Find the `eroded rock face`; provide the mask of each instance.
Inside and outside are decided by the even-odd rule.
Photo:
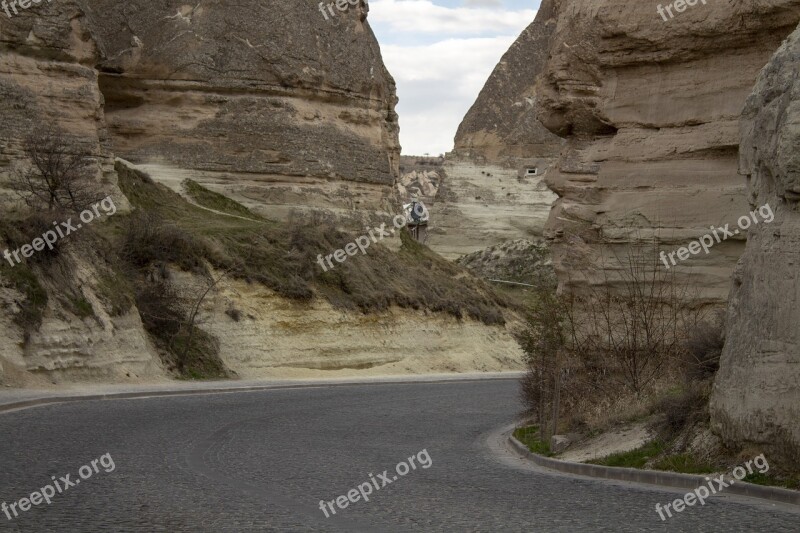
[[[748,177],[748,202],[753,208],[769,203],[776,215],[773,223],[756,225],[749,233],[746,249],[735,270],[727,322],[727,337],[712,397],[711,412],[714,429],[730,442],[762,446],[796,465],[800,460],[800,335],[800,284],[797,277],[800,260],[800,98],[800,27],[781,47],[761,73],[743,112],[741,126],[740,172]]]
[[[0,16],[0,93],[11,106],[1,106],[4,142],[0,148],[0,181],[8,164],[20,155],[19,142],[31,124],[57,120],[62,126],[86,139],[94,138],[101,172],[113,181],[113,153],[149,169],[157,180],[192,178],[207,184],[218,185],[268,212],[270,205],[314,206],[346,209],[387,209],[398,170],[399,150],[395,84],[382,62],[379,47],[366,21],[366,2],[326,20],[315,3],[253,0],[227,5],[210,1],[191,5],[173,0],[159,2],[99,0],[65,0],[31,7],[10,18]]]
[[[462,256],[512,240],[540,238],[551,206],[557,196],[543,183],[543,175],[524,176],[516,169],[498,165],[476,163],[467,159],[448,157],[442,168],[442,176],[434,202],[428,205],[431,217],[428,232],[427,246],[448,259],[455,260]]]
[[[115,155],[136,162],[161,180],[191,178],[237,197],[271,217],[280,217],[294,208],[321,207],[349,213],[391,210],[399,162],[395,86],[382,61],[378,45],[366,21],[366,1],[326,20],[315,3],[282,0],[226,2],[59,0],[20,9],[11,18],[0,10],[0,208],[5,212],[18,201],[5,188],[14,166],[24,161],[23,141],[36,125],[57,124],[86,144],[95,157],[94,178],[112,193],[121,212],[128,204],[116,187]],[[95,375],[110,378],[150,373],[156,356],[135,313],[96,324],[83,321],[52,304],[45,310],[42,326],[27,342],[12,321],[14,302],[20,299],[0,277],[0,332],[7,332],[0,356],[12,366],[67,376]],[[89,295],[97,282],[90,264],[83,275],[71,272]]]
[[[366,3],[325,20],[316,3],[252,0],[230,4],[210,2],[189,5],[179,1],[120,3],[114,0],[87,1],[86,16],[102,55],[100,84],[106,99],[106,112],[117,155],[148,168],[157,180],[195,176],[201,183],[221,185],[228,192],[269,213],[271,205],[305,205],[349,209],[387,208],[392,186],[398,174],[399,152],[395,83],[383,64],[377,42],[366,21]]]
[[[554,0],[544,0],[539,8],[535,21],[528,26],[504,55],[490,76],[478,97],[460,125],[455,138],[455,154],[471,158],[482,157],[488,162],[496,163],[513,158],[553,158],[559,154],[562,140],[546,129],[535,117],[536,79],[547,58],[553,33],[556,27]]]
[[[546,182],[560,197],[549,218],[546,234],[553,241],[554,263],[563,286],[576,292],[591,283],[613,280],[619,261],[631,243],[655,240],[659,249],[670,252],[709,232],[710,227],[732,223],[749,212],[743,179],[737,174],[738,121],[743,105],[761,68],[800,19],[800,3],[796,0],[737,3],[710,2],[695,5],[665,22],[653,5],[621,0],[560,0],[556,5],[557,27],[537,91],[538,118],[552,131],[567,138],[567,145],[556,167],[547,172]],[[721,305],[727,298],[731,271],[744,248],[743,234],[714,246],[708,255],[700,254],[682,264],[678,283],[695,286],[700,304]]]
[[[68,133],[77,138],[94,157],[93,168],[96,180],[105,182],[109,193],[114,193],[116,205],[124,210],[128,203],[116,189],[116,179],[111,142],[105,122],[103,106],[104,100],[98,84],[98,72],[93,68],[98,56],[82,8],[74,1],[66,0],[37,8],[19,9],[19,14],[10,18],[0,10],[0,204],[4,210],[11,208],[18,199],[3,189],[12,171],[26,158],[23,145],[26,137],[38,126],[57,124]]]

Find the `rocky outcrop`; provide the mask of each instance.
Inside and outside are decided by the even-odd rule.
[[[552,131],[568,139],[557,166],[549,171],[545,181],[560,197],[549,217],[546,235],[552,240],[555,266],[563,286],[574,291],[604,280],[614,281],[619,260],[632,243],[655,240],[657,247],[669,253],[708,232],[710,227],[732,223],[749,212],[743,179],[737,174],[738,120],[745,101],[761,68],[800,19],[800,3],[796,0],[736,3],[711,2],[694,5],[664,21],[653,6],[622,0],[559,0],[556,7],[557,26],[537,89],[538,118]],[[731,271],[744,248],[744,234],[714,246],[710,254],[697,255],[678,268],[678,282],[696,287],[699,303],[721,305],[727,298]]]
[[[443,177],[439,185],[435,201],[429,205],[431,220],[429,225],[427,245],[445,258],[452,259],[512,240],[541,238],[549,210],[556,197],[543,183],[543,175],[525,176],[516,169],[498,165],[476,163],[464,158],[448,157],[443,166]]]
[[[433,249],[451,260],[513,240],[541,238],[549,211],[556,197],[542,182],[560,152],[563,140],[546,129],[535,117],[535,103],[538,97],[536,79],[547,58],[550,43],[556,27],[554,0],[544,0],[535,19],[522,33],[501,59],[458,128],[453,152],[448,156],[435,204],[430,209],[432,218],[428,243]]]
[[[104,99],[98,83],[98,73],[94,67],[97,57],[97,51],[81,7],[74,1],[65,1],[21,11],[10,19],[4,12],[0,12],[0,131],[0,202],[4,211],[14,208],[17,199],[3,188],[12,173],[25,158],[23,145],[26,138],[37,126],[56,124],[78,139],[88,153],[94,156],[92,167],[96,181],[104,183],[109,192],[114,193],[117,206],[124,210],[126,206],[123,196],[115,189],[116,180],[111,142],[104,116]]]
[[[321,207],[345,214],[392,210],[399,151],[394,82],[382,63],[379,47],[366,20],[366,1],[326,19],[315,3],[247,0],[238,3],[120,2],[109,0],[62,0],[31,5],[9,16],[0,10],[0,204],[5,219],[20,203],[5,187],[15,167],[24,162],[24,139],[37,125],[56,124],[81,141],[92,153],[94,176],[99,185],[113,194],[120,213],[128,204],[116,186],[115,155],[138,163],[162,181],[182,181],[186,176],[221,190],[274,219],[298,208]],[[15,290],[14,277],[0,271],[0,332],[3,338],[0,364],[70,379],[120,379],[164,375],[136,312],[112,316],[96,296],[100,289],[97,269],[75,254],[67,277],[75,295],[47,279],[40,280],[51,295],[36,331],[24,335],[16,320],[24,296]],[[81,318],[70,305],[71,297],[92,308],[92,316]]]
[[[797,280],[798,260],[800,256],[800,152],[800,27],[780,48],[761,73],[743,112],[741,127],[740,170],[747,178],[749,204],[753,208],[769,204],[776,215],[772,223],[756,225],[749,233],[746,248],[734,274],[727,324],[727,336],[711,402],[712,422],[715,430],[729,442],[765,448],[796,466],[800,461],[800,345],[797,332],[800,321],[800,285]]]
[[[315,3],[252,0],[229,5],[215,3],[192,6],[175,1],[120,8],[117,1],[91,2],[86,15],[102,56],[100,82],[106,101],[106,113],[117,154],[147,169],[156,179],[191,178],[244,200],[256,209],[273,216],[291,207],[313,206],[347,210],[389,209],[393,183],[398,175],[399,153],[395,84],[382,62],[378,44],[366,20],[366,2],[326,21]]]
[[[523,354],[511,332],[514,325],[488,326],[466,317],[461,320],[441,314],[394,307],[377,313],[344,312],[319,299],[308,305],[298,305],[259,285],[227,280],[204,308],[201,319],[205,328],[219,340],[221,355],[227,367],[246,378],[261,378],[407,374],[490,371],[518,371],[523,369]]]
[[[14,108],[2,110],[8,146],[0,154],[0,170],[17,155],[20,134],[31,122],[57,119],[62,125],[85,138],[97,137],[99,163],[109,176],[114,170],[109,151],[147,168],[157,179],[182,181],[185,177],[229,191],[274,216],[293,208],[312,206],[346,210],[389,209],[392,187],[398,174],[399,150],[394,81],[384,67],[377,42],[366,21],[367,5],[363,2],[326,20],[315,3],[250,0],[231,5],[201,3],[193,6],[176,1],[119,3],[112,0],[66,0],[22,10],[11,18],[0,16],[0,41],[5,49],[0,59],[0,89],[6,101],[15,102]]]
[[[535,20],[527,27],[503,56],[460,125],[455,138],[455,154],[472,159],[481,158],[486,162],[495,163],[522,158],[538,158],[546,160],[540,166],[547,166],[559,152],[562,143],[561,139],[546,129],[535,117],[535,103],[537,98],[536,79],[547,59],[551,40],[556,27],[555,10],[556,0],[543,0]]]

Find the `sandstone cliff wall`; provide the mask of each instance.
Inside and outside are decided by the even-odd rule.
[[[114,193],[117,205],[122,209],[126,208],[124,199],[116,188],[112,145],[105,120],[103,95],[98,85],[99,77],[94,65],[98,58],[97,51],[82,9],[76,2],[67,0],[36,9],[22,10],[15,17],[0,16],[0,145],[0,204],[4,210],[13,209],[17,199],[3,188],[13,171],[25,158],[23,148],[24,138],[38,126],[56,124],[79,139],[85,147],[95,158],[93,165],[95,177],[110,193]]]
[[[114,156],[127,159],[178,190],[183,178],[191,178],[237,199],[270,218],[279,218],[295,208],[320,207],[345,215],[391,210],[400,163],[394,82],[384,67],[376,41],[366,21],[366,1],[327,22],[313,2],[257,1],[199,3],[92,0],[61,0],[28,8],[11,19],[0,13],[0,193],[10,208],[16,199],[3,188],[14,166],[22,161],[25,134],[39,124],[57,124],[89,144],[96,158],[95,177],[117,196],[120,212],[126,201],[115,185]],[[200,327],[219,339],[223,362],[241,376],[277,376],[520,369],[522,355],[506,328],[399,308],[378,314],[338,311],[320,299],[307,303],[291,302],[258,285],[232,282],[208,298]],[[38,383],[97,380],[156,380],[170,377],[134,308],[116,313],[111,302],[127,281],[112,277],[101,251],[75,245],[59,261],[60,276],[35,265],[30,270],[50,297],[39,309],[41,326],[25,333],[18,323],[26,296],[0,267],[0,383],[23,385],[38,376]],[[242,313],[239,321],[224,312],[234,307]]]
[[[550,208],[556,197],[544,184],[542,175],[525,177],[520,175],[517,169],[494,164],[480,163],[464,158],[449,157],[443,166],[442,178],[434,201],[429,207],[431,218],[428,234],[427,246],[448,259],[455,260],[462,256],[509,241],[521,239],[540,240]]]
[[[711,405],[712,421],[716,430],[729,442],[763,447],[797,465],[800,461],[800,335],[800,283],[798,279],[798,257],[800,253],[800,151],[800,27],[781,47],[761,73],[743,112],[741,127],[740,171],[747,177],[748,201],[753,208],[769,203],[775,213],[774,222],[756,226],[749,232],[746,249],[734,273],[727,324],[727,338],[715,384]]]
[[[560,0],[556,5],[557,25],[537,89],[538,118],[552,131],[568,139],[558,165],[547,174],[546,182],[560,197],[549,218],[546,234],[552,240],[555,266],[563,286],[577,292],[587,284],[615,278],[618,260],[632,243],[655,239],[659,248],[669,253],[708,232],[709,227],[733,223],[748,211],[743,181],[737,172],[738,118],[759,71],[800,19],[800,3],[796,0],[697,4],[665,22],[652,5],[624,0]],[[679,268],[679,283],[697,287],[699,303],[721,305],[727,298],[731,271],[744,248],[744,234],[714,246],[710,254],[695,256]]]
[[[538,97],[536,79],[545,63],[556,26],[556,1],[544,0],[534,21],[527,27],[503,56],[458,128],[453,152],[448,157],[435,203],[431,208],[432,221],[428,243],[435,251],[451,259],[519,239],[541,239],[549,211],[556,198],[543,181],[561,150],[564,141],[546,129],[535,117],[535,103]],[[535,170],[535,175],[526,175],[528,169]]]
[[[176,0],[122,8],[113,0],[95,1],[87,9],[87,17],[102,55],[100,84],[106,99],[106,113],[117,155],[145,167],[158,179],[193,177],[199,182],[221,188],[267,214],[282,214],[288,206],[315,206],[350,210],[389,209],[392,186],[398,174],[399,152],[395,83],[383,64],[378,44],[366,20],[367,5],[363,3],[326,21],[315,3],[254,0],[232,4],[206,3],[192,7]]]
[[[0,16],[0,94],[14,107],[2,106],[5,140],[0,150],[0,181],[5,169],[20,152],[18,143],[32,123],[54,121],[87,139],[95,138],[100,171],[113,181],[112,153],[153,170],[155,177],[166,180],[189,177],[237,195],[269,214],[282,215],[292,207],[316,206],[342,210],[391,209],[392,186],[398,174],[399,150],[395,84],[382,62],[378,44],[366,21],[366,2],[326,21],[315,4],[307,2],[259,1],[189,5],[178,1],[121,3],[111,0],[66,0],[29,8],[10,18]]]

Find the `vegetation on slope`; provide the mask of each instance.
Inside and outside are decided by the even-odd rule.
[[[160,262],[175,264],[186,270],[197,271],[205,261],[236,278],[261,283],[285,297],[298,300],[309,300],[316,295],[323,297],[336,307],[371,312],[384,310],[392,306],[448,313],[456,318],[470,317],[488,324],[502,324],[505,302],[494,294],[488,286],[470,276],[461,268],[446,261],[402,232],[402,248],[396,253],[379,244],[372,244],[365,255],[358,254],[324,272],[317,261],[318,254],[327,255],[353,241],[357,236],[338,230],[317,215],[296,218],[287,224],[261,219],[245,219],[217,214],[190,204],[177,194],[140,173],[118,164],[121,188],[137,211],[132,216],[118,216],[112,221],[121,237],[121,253],[139,267]],[[197,191],[203,188],[195,183],[192,188]],[[242,212],[229,206],[226,211]]]

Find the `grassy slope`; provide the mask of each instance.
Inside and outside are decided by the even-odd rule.
[[[403,233],[401,250],[395,253],[378,244],[373,244],[364,256],[359,253],[325,273],[317,262],[318,254],[327,255],[353,241],[356,237],[311,220],[307,223],[290,225],[262,219],[247,220],[213,213],[187,202],[176,193],[118,164],[121,187],[133,206],[176,226],[196,243],[172,260],[187,269],[199,260],[206,259],[219,268],[231,268],[233,276],[266,285],[288,299],[309,300],[315,295],[324,297],[336,307],[371,312],[387,309],[391,306],[445,312],[458,318],[469,317],[491,324],[504,324],[502,309],[507,305],[488,286],[468,275],[464,269],[441,258]],[[247,210],[229,199],[221,201],[218,195],[196,184],[191,187],[197,196],[223,210],[240,216]],[[120,245],[129,217],[118,215],[112,218],[108,229]]]

